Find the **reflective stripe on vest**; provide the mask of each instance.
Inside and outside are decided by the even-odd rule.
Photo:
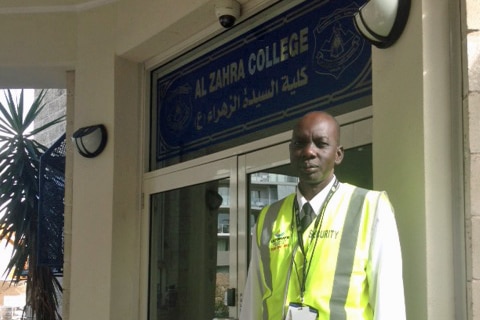
[[[291,229],[293,214],[292,210],[295,199],[295,193],[283,199],[266,208],[266,213],[260,216],[257,226],[256,239],[260,249],[261,259],[261,267],[265,289],[263,300],[263,320],[269,320],[273,317],[280,318],[279,310],[272,313],[268,306],[284,304],[289,290],[290,278],[292,274],[293,261],[289,259],[288,267],[285,259],[289,256],[292,260],[297,250],[298,246],[290,246],[286,248],[278,246],[283,253],[275,253],[283,256],[283,265],[275,271],[277,276],[283,277],[282,281],[272,279],[271,258],[272,242],[280,240],[279,244],[286,243],[291,244],[296,237],[294,232],[285,231],[277,235],[272,233],[274,224],[283,224]],[[368,190],[354,187],[345,183],[342,192],[349,195],[348,209],[343,209],[346,216],[342,230],[337,259],[332,289],[329,301],[330,319],[342,320],[347,318],[345,307],[350,286],[350,280],[355,260],[355,253],[360,227],[362,223],[362,208]],[[272,293],[272,287],[276,282],[278,287],[280,282],[284,284],[283,288],[276,288]],[[282,307],[281,317],[284,318],[285,308]],[[278,292],[281,289],[285,292]]]
[[[346,319],[346,312],[344,308],[348,293],[350,284],[350,278],[345,278],[342,282],[342,278],[337,275],[342,274],[352,274],[354,259],[360,223],[362,216],[362,206],[366,195],[368,191],[361,188],[356,188],[351,198],[344,227],[343,235],[342,235],[333,286],[332,293],[330,300],[330,319],[341,320]]]
[[[261,232],[257,231],[257,235],[260,234],[260,238],[258,242],[260,250],[263,268],[262,272],[263,272],[265,284],[270,290],[272,282],[272,276],[270,268],[270,254],[269,243],[272,238],[272,225],[276,220],[281,208],[285,204],[291,208],[292,208],[293,202],[295,198],[295,194],[293,194],[280,201],[276,202],[269,206],[265,215],[265,218],[262,223],[257,224],[257,228],[263,225]],[[267,299],[263,299],[263,320],[269,320],[268,308],[266,304]],[[290,275],[292,266],[290,264],[289,269],[287,274]]]

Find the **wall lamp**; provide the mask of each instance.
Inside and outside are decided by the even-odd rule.
[[[72,138],[78,152],[84,157],[88,158],[92,158],[98,156],[104,149],[106,145],[107,141],[107,132],[105,126],[101,124],[97,124],[99,125],[94,125],[80,128],[73,133]]]
[[[388,48],[396,42],[404,30],[409,15],[411,0],[369,0],[366,4],[359,8],[358,12],[354,14],[354,22],[358,32],[362,35],[374,45],[379,48]]]

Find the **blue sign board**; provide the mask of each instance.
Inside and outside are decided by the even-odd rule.
[[[371,47],[356,30],[353,23],[353,15],[360,5],[349,0],[320,1],[307,1],[300,4],[166,75],[156,79],[157,101],[157,160],[162,160],[249,134],[299,117],[308,111],[328,109],[347,104],[371,96]]]

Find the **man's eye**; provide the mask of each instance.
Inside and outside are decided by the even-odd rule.
[[[293,140],[295,141],[291,141],[291,146],[294,148],[301,148],[305,146],[306,144],[305,142],[297,141]]]
[[[315,144],[316,147],[320,148],[324,148],[328,146],[328,143],[321,141],[316,141]]]

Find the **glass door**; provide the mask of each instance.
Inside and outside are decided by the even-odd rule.
[[[250,234],[247,238],[248,243],[247,258],[248,262],[250,258],[249,250],[251,245],[253,229],[261,210],[266,206],[271,204],[295,192],[299,180],[289,164],[282,165],[274,167],[260,169],[260,163],[256,162],[257,167],[251,162],[246,177],[247,184],[248,222],[247,224],[250,229]],[[372,151],[371,144],[367,145],[354,147],[345,150],[345,160],[342,165],[336,168],[335,173],[338,179],[343,182],[348,182],[366,188],[372,189]],[[272,154],[273,149],[269,149],[265,152]],[[287,145],[280,145],[281,149]],[[281,156],[281,152],[278,152],[277,156]]]
[[[147,174],[144,180],[145,208],[144,230],[148,230],[143,236],[144,259],[145,263],[143,270],[148,275],[142,285],[148,295],[141,299],[146,302],[143,319],[156,320],[191,319],[237,319],[241,305],[247,274],[250,252],[252,229],[262,208],[294,192],[298,181],[290,166],[288,142],[290,133],[280,137],[269,146],[254,151],[240,152],[224,159],[205,163],[185,163]],[[342,141],[346,154],[342,165],[336,169],[336,175],[343,182],[350,182],[368,188],[372,187],[371,137],[367,129],[371,127],[367,119],[342,127]]]
[[[182,168],[169,168],[167,173],[153,174],[144,183],[146,212],[150,213],[148,218],[150,234],[148,241],[148,312],[146,319],[155,320],[194,319],[237,319],[246,278],[250,244],[251,229],[261,208],[277,200],[295,190],[296,178],[288,176],[289,166],[288,143],[282,143],[262,150],[236,156],[206,164]]]
[[[239,202],[238,231],[238,238],[243,240],[238,243],[238,301],[239,306],[236,310],[239,312],[243,296],[244,287],[246,280],[250,253],[252,234],[256,220],[262,208],[278,200],[295,191],[298,179],[291,172],[288,147],[288,142],[284,142],[279,144],[265,148],[239,156],[238,161],[238,198]]]
[[[236,254],[234,241],[236,233],[236,160],[233,158],[171,172],[153,177],[144,184],[149,200],[145,202],[148,206],[150,230],[149,244],[148,283],[148,319],[155,320],[228,318],[230,314],[227,298],[235,294],[230,288],[236,288]],[[234,302],[229,303],[234,306]]]
[[[257,218],[262,208],[296,191],[298,180],[296,174],[290,166],[289,151],[289,142],[284,140],[285,142],[266,148],[245,154],[239,157],[238,194],[239,205],[238,226],[238,239],[245,239],[238,244],[238,262],[239,304],[241,305],[248,267],[253,228]],[[341,165],[335,168],[335,174],[340,181],[354,184],[366,188],[373,188],[371,129],[371,117],[357,121],[351,121],[341,127],[342,133],[342,144],[345,150],[345,155]],[[246,212],[245,217],[241,212]]]

